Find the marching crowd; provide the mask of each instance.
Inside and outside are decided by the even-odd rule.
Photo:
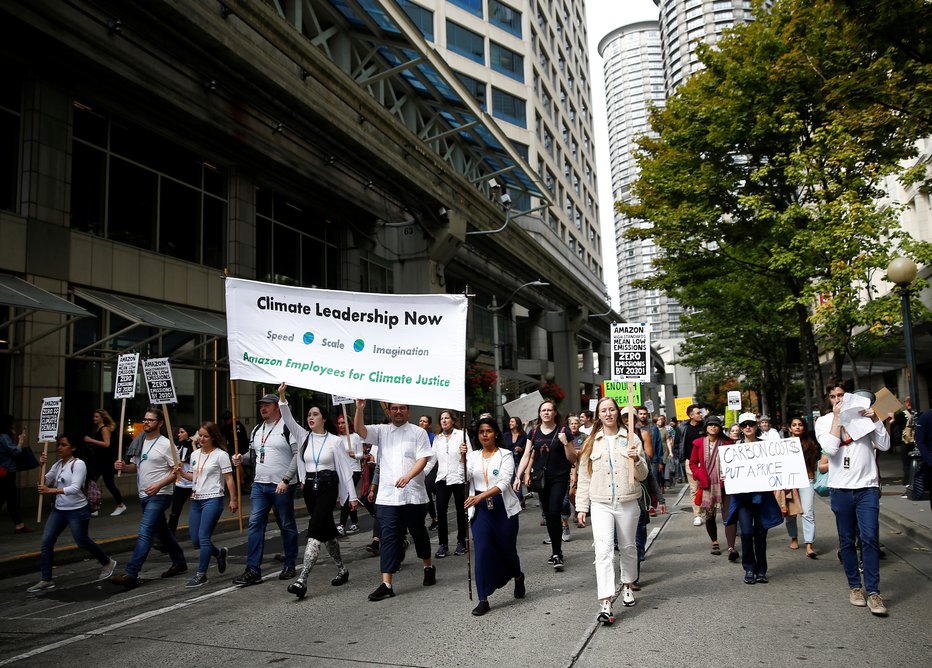
[[[489,414],[483,414],[468,430],[458,426],[455,412],[440,411],[436,434],[429,415],[412,424],[406,404],[388,404],[384,423],[365,424],[365,401],[357,400],[353,420],[344,411],[334,423],[324,406],[310,405],[303,425],[292,414],[284,386],[258,400],[260,420],[249,436],[242,430],[243,454],[228,455],[226,433],[240,427],[203,422],[197,429],[179,427],[175,444],[162,434],[165,419],[159,408],[146,411],[141,432],[118,459],[112,446],[113,422],[103,409],[95,412],[95,433],[85,439],[94,454],[81,459],[66,435],[57,439],[57,459],[39,483],[38,493],[55,497],[42,537],[39,581],[27,591],[35,593],[53,588],[52,559],[55,542],[67,525],[77,543],[100,563],[99,578],[129,590],[139,585],[139,573],[155,542],[172,560],[162,578],[187,573],[190,567],[175,534],[182,511],[189,501],[189,535],[198,563],[184,584],[191,589],[206,584],[212,562],[220,575],[227,570],[227,548],[214,545],[212,537],[226,505],[232,513],[239,509],[234,476],[237,467],[252,466],[246,568],[232,582],[243,587],[261,582],[266,529],[271,510],[282,535],[283,563],[277,579],[289,582],[286,591],[303,599],[312,569],[325,549],[336,568],[332,586],[344,585],[350,578],[338,538],[357,531],[357,506],[362,503],[374,518],[372,541],[366,549],[379,558],[380,583],[367,597],[373,602],[396,596],[393,581],[411,541],[422,564],[424,587],[437,583],[435,559],[470,554],[479,602],[472,614],[489,613],[491,594],[512,582],[514,598],[525,597],[526,581],[517,547],[520,513],[530,495],[538,496],[550,552],[548,564],[558,573],[566,567],[562,546],[570,537],[570,519],[579,529],[591,525],[599,622],[613,624],[616,595],[623,606],[635,606],[650,517],[666,511],[665,491],[675,485],[688,482],[694,526],[706,528],[711,553],[741,564],[747,585],[768,584],[767,532],[785,522],[790,549],[799,549],[799,516],[806,556],[816,560],[814,502],[817,488],[827,488],[838,534],[837,554],[847,579],[849,602],[882,616],[888,614],[880,593],[878,520],[880,479],[875,454],[890,449],[889,421],[865,409],[875,428],[855,439],[847,432],[839,415],[849,383],[832,381],[826,391],[831,409],[811,427],[801,416],[790,421],[788,434],[799,439],[809,481],[792,489],[728,494],[719,457],[738,445],[783,438],[766,417],[744,412],[728,429],[721,419],[691,404],[682,423],[667,425],[664,415],[651,419],[646,407],[620,408],[612,398],[600,398],[595,409],[563,420],[554,401],[544,400],[532,425],[510,418],[505,433]],[[118,505],[114,516],[126,509],[113,475],[135,474],[142,515],[134,550],[123,570],[89,536],[88,482],[102,477]],[[24,434],[15,443],[11,422],[0,436],[0,467],[23,448]],[[301,561],[294,501],[300,492],[308,511],[307,541]],[[455,543],[447,517],[450,504],[455,512]],[[432,554],[429,531],[436,528],[439,545]],[[724,526],[725,550],[719,542],[719,517]],[[620,594],[616,582],[615,552],[619,557]]]

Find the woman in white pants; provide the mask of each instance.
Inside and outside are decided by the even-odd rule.
[[[634,430],[635,439],[629,445],[627,428],[630,417],[627,408],[620,412],[614,399],[606,396],[598,402],[596,422],[579,455],[576,503],[579,524],[585,526],[586,516],[591,515],[595,555],[595,566],[600,607],[597,620],[606,625],[613,624],[612,600],[615,593],[614,561],[614,544],[616,536],[620,553],[620,575],[622,582],[622,601],[625,606],[635,605],[631,584],[637,575],[637,553],[635,540],[640,510],[638,501],[641,495],[641,482],[648,476],[648,466],[641,444],[639,430]],[[629,473],[633,466],[633,478]]]

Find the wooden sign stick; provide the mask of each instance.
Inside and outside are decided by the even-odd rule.
[[[239,455],[238,442],[238,436],[236,412],[236,402],[234,384],[232,377],[230,380],[231,404],[234,455]],[[243,514],[241,500],[241,487],[242,465],[236,467],[236,483],[238,512],[239,528],[241,535],[243,532]]]
[[[163,413],[164,419],[168,432],[168,436],[171,447],[170,449],[172,454],[174,465],[179,465],[179,461],[177,449],[174,444],[174,436],[169,416],[167,404],[161,404],[161,408]]]
[[[37,523],[41,523],[43,511],[43,495],[39,494],[38,497]],[[46,472],[46,463],[43,463],[40,469],[39,479],[39,483],[44,484],[44,480]],[[46,440],[43,444],[43,453],[47,459],[48,449],[48,443]]]
[[[629,381],[627,395],[628,423],[627,427],[628,437],[628,448],[635,443],[634,407],[633,402],[633,390],[632,385]],[[635,482],[635,462],[629,459],[628,474],[629,485],[633,486]]]
[[[117,426],[118,427],[116,436],[118,441],[118,455],[117,460],[122,461],[123,457],[123,441],[126,405],[126,400],[124,397],[121,404],[120,421]],[[117,472],[117,477],[121,477],[122,473],[122,470]]]

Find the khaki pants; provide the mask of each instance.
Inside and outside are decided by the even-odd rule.
[[[698,484],[691,471],[688,461],[684,463],[686,475],[690,490],[690,503],[691,503],[694,516],[698,517],[700,514],[700,506],[695,505],[694,501],[698,488]]]

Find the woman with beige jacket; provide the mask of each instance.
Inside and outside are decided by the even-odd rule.
[[[601,606],[596,620],[606,625],[613,624],[612,601],[615,591],[613,548],[616,536],[620,553],[620,575],[622,582],[622,601],[625,606],[633,606],[635,601],[631,585],[637,574],[637,553],[635,540],[639,515],[640,482],[648,476],[648,466],[641,443],[639,430],[634,431],[636,438],[629,446],[627,426],[630,418],[628,408],[620,411],[614,399],[606,396],[598,402],[596,422],[580,453],[579,459],[576,504],[580,526],[585,526],[586,516],[591,514],[598,596]],[[633,477],[629,474],[633,466]]]

